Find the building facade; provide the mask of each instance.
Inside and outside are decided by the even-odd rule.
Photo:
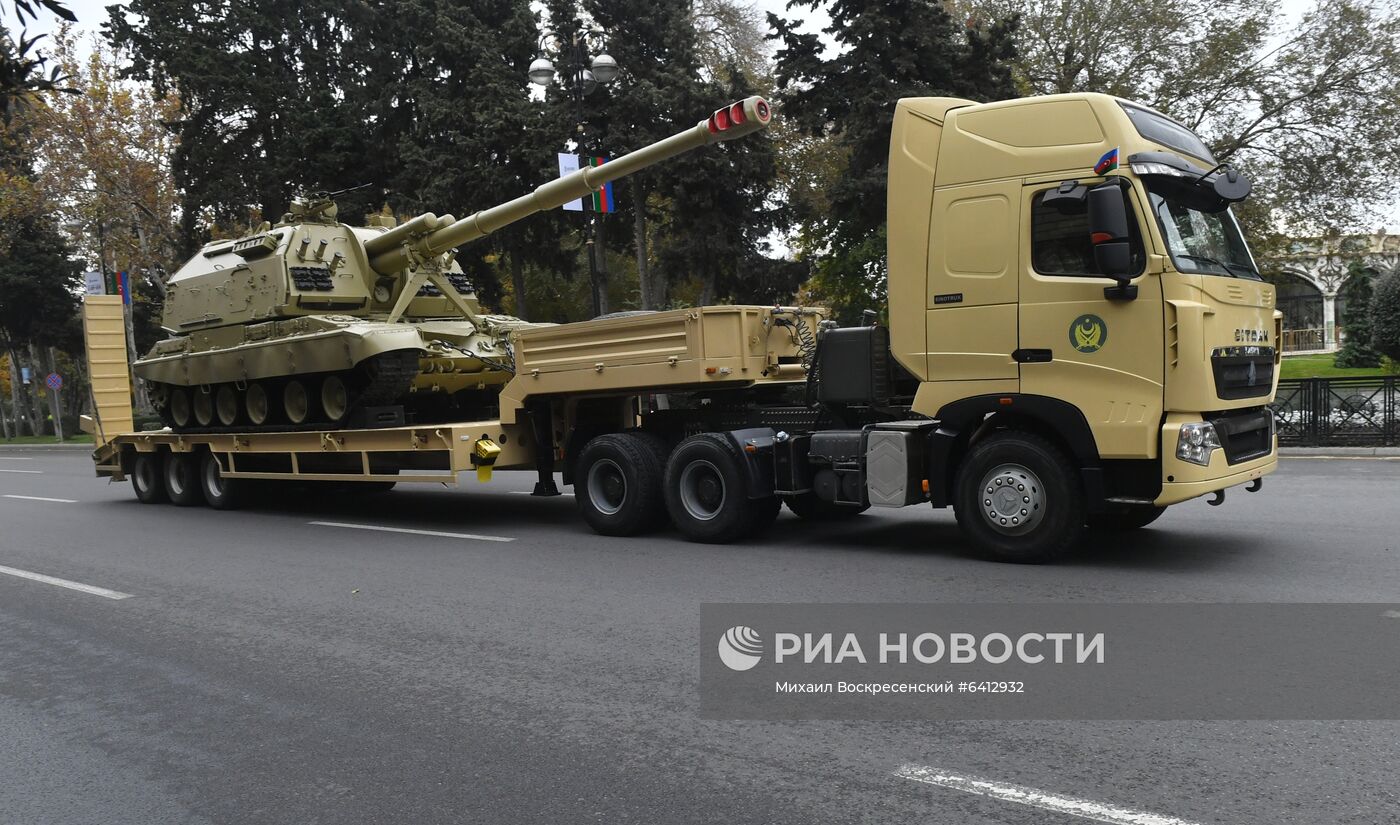
[[[1358,271],[1373,276],[1400,269],[1400,234],[1393,234],[1382,228],[1373,233],[1293,240],[1286,254],[1259,262],[1267,279],[1276,285],[1278,292],[1278,307],[1284,314],[1282,347],[1285,352],[1336,351],[1344,337],[1342,321],[1345,317],[1349,290],[1354,287]]]

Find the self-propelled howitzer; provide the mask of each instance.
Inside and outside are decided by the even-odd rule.
[[[176,430],[323,428],[327,425],[372,426],[483,415],[495,407],[497,392],[512,375],[510,333],[533,325],[512,317],[483,313],[472,284],[455,260],[456,248],[533,214],[577,200],[626,175],[696,148],[765,129],[772,115],[766,100],[754,96],[719,110],[691,128],[596,167],[588,167],[542,185],[530,193],[458,220],[428,212],[399,224],[390,216],[371,216],[367,227],[340,224],[332,197],[324,195],[296,199],[281,221],[239,239],[211,242],[170,278],[162,324],[170,336],[133,364],[165,422]]]

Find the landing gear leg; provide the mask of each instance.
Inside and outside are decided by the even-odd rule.
[[[532,492],[532,496],[548,497],[562,495],[554,480],[554,452],[551,410],[547,403],[535,405],[528,413],[534,438],[538,479]]]

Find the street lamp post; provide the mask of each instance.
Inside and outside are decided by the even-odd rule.
[[[565,35],[555,31],[544,31],[539,40],[539,57],[529,66],[528,77],[531,82],[543,88],[547,87],[557,78],[556,61],[563,65],[564,83],[575,105],[577,126],[576,142],[578,151],[583,154],[598,146],[595,135],[588,134],[584,100],[601,85],[609,85],[619,74],[619,65],[605,50],[605,32],[578,19],[571,34]],[[602,216],[595,211],[587,214],[585,229],[585,242],[588,252],[593,313],[595,317],[607,312],[606,281],[605,277]]]

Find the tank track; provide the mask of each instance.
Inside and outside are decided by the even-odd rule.
[[[358,392],[351,410],[368,406],[380,406],[393,404],[407,394],[418,373],[418,355],[416,351],[383,352],[360,364],[359,371],[367,382]]]
[[[331,423],[324,418],[299,424],[283,421],[257,426],[248,423],[240,413],[240,422],[230,426],[215,423],[208,426],[202,426],[192,421],[184,428],[176,424],[169,405],[170,393],[178,388],[160,385],[156,394],[164,399],[155,409],[165,425],[179,433],[206,434],[245,432],[303,432],[356,426],[351,423],[364,408],[402,405],[418,373],[418,351],[411,350],[382,353],[364,361],[353,370],[340,373],[327,373],[284,377],[275,381],[279,384],[293,378],[302,378],[314,388],[326,375],[340,375],[351,387],[351,398],[345,415],[339,423]]]

